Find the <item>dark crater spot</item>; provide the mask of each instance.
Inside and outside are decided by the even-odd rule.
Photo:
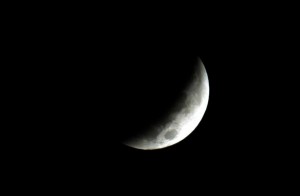
[[[170,130],[172,131],[168,131],[164,136],[166,139],[170,140],[174,139],[177,134],[178,134],[176,130]]]

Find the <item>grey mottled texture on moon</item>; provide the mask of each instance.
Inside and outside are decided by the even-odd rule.
[[[170,112],[167,118],[162,120],[162,122],[155,124],[147,130],[141,134],[124,142],[124,144],[134,148],[146,150],[161,149],[175,144],[181,141],[185,138],[197,127],[201,120],[206,110],[208,102],[209,96],[209,86],[208,77],[204,66],[200,58],[198,58],[194,73],[189,84],[182,93],[178,103],[174,107],[170,109]]]

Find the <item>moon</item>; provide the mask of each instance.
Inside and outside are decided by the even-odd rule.
[[[188,83],[182,90],[180,93],[180,97],[168,113],[166,117],[159,122],[157,122],[144,130],[141,130],[141,132],[135,136],[124,141],[123,140],[123,144],[133,148],[144,150],[153,150],[165,148],[176,144],[184,139],[193,132],[198,125],[202,119],[207,107],[209,98],[209,83],[207,73],[202,60],[198,57],[193,67],[193,70]]]

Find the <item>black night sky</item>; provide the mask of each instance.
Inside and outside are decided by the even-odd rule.
[[[98,164],[114,172],[119,172],[128,175],[137,175],[141,172],[150,173],[156,171],[163,172],[165,167],[177,169],[182,172],[202,172],[206,173],[227,172],[232,169],[251,164],[255,152],[257,157],[262,155],[258,148],[261,147],[258,129],[252,126],[259,120],[254,117],[249,118],[253,105],[248,101],[249,83],[244,81],[248,79],[252,60],[246,61],[248,57],[239,47],[246,43],[232,42],[230,38],[203,35],[202,39],[187,40],[187,43],[170,45],[150,40],[142,42],[121,44],[120,51],[104,51],[102,56],[93,56],[89,59],[94,66],[89,69],[79,67],[73,75],[67,75],[79,83],[73,89],[67,88],[66,112],[69,116],[63,119],[60,124],[65,126],[57,130],[59,144],[57,150],[61,158],[69,161],[74,159],[94,166]],[[208,73],[210,88],[210,95],[207,110],[202,120],[194,132],[182,141],[175,145],[161,150],[145,151],[130,148],[120,143],[119,138],[131,130],[138,131],[138,127],[150,122],[153,116],[159,115],[159,111],[153,110],[157,104],[161,104],[160,108],[165,107],[166,100],[157,99],[157,94],[172,95],[172,89],[180,85],[180,80],[173,76],[185,75],[184,70],[189,68],[182,65],[185,60],[194,55],[200,56]],[[162,86],[170,85],[170,89],[160,88],[152,89],[153,84],[156,88],[160,82]],[[82,58],[77,56],[77,63],[82,61],[86,62],[87,57]],[[75,99],[71,97],[76,92]],[[89,58],[92,53],[88,53]],[[73,86],[74,82],[69,82]],[[172,173],[170,169],[167,173]],[[131,46],[127,48],[127,44]]]
[[[51,46],[46,52],[41,50],[35,63],[45,62],[45,66],[38,71],[43,74],[36,75],[41,82],[35,85],[40,89],[36,103],[41,103],[37,113],[47,111],[47,117],[42,115],[37,117],[38,127],[43,127],[44,131],[33,135],[42,139],[37,140],[44,148],[39,149],[46,160],[55,162],[60,161],[68,165],[76,162],[106,168],[112,171],[138,173],[146,168],[149,173],[153,169],[163,170],[161,164],[169,167],[205,168],[209,171],[217,171],[225,167],[234,168],[251,162],[251,158],[258,150],[260,143],[259,130],[254,126],[259,119],[249,114],[256,108],[254,102],[249,101],[250,92],[254,88],[248,80],[253,73],[252,69],[254,60],[246,53],[244,45],[250,44],[251,40],[242,41],[238,40],[230,33],[217,34],[219,28],[205,33],[197,34],[203,31],[196,31],[197,36],[191,36],[187,38],[159,34],[151,38],[134,36],[110,38],[112,41],[95,44],[88,39],[74,44],[70,35],[66,35],[66,39],[58,39],[48,40]],[[199,56],[205,65],[209,79],[210,91],[208,107],[202,120],[196,129],[187,138],[175,145],[161,150],[147,151],[133,149],[121,144],[120,139],[126,132],[134,131],[148,123],[162,111],[167,110],[168,98],[173,96],[173,92],[182,85],[189,70],[188,63],[193,56]],[[164,95],[161,100],[158,95]],[[155,110],[160,107],[160,111]]]
[[[182,2],[169,1],[166,7],[162,1],[157,4],[151,2],[122,2],[102,1],[84,6],[85,2],[49,3],[45,4],[25,2],[13,2],[11,7],[3,6],[1,35],[1,98],[5,98],[1,105],[1,160],[3,185],[8,191],[37,192],[48,192],[63,193],[62,188],[68,193],[82,188],[85,196],[94,188],[101,195],[160,195],[164,195],[161,190],[166,190],[168,195],[203,195],[205,189],[208,193],[222,192],[213,195],[220,195],[245,192],[265,193],[276,190],[285,183],[299,187],[297,183],[299,163],[298,136],[298,111],[299,71],[293,71],[299,67],[299,31],[299,6],[281,2],[249,2],[211,1],[211,6],[204,5],[204,0],[185,8]],[[180,91],[185,88],[193,71],[194,58],[199,56],[206,69],[209,81],[209,100],[205,114],[196,129],[184,139],[175,145],[157,150],[139,150],[121,144],[124,139],[137,134],[163,118],[167,119],[169,108],[175,104]],[[283,187],[284,195],[291,189]],[[256,189],[265,188],[264,192]]]
[[[115,24],[116,28],[101,28],[86,24],[85,31],[73,31],[72,25],[59,27],[60,31],[39,27],[39,33],[32,35],[37,41],[24,42],[23,47],[30,44],[32,48],[25,48],[30,54],[19,58],[24,62],[29,62],[32,66],[18,69],[19,75],[23,74],[25,70],[31,73],[25,76],[28,83],[19,83],[20,89],[27,89],[21,92],[24,111],[32,112],[21,114],[32,119],[23,123],[31,127],[30,131],[21,133],[19,138],[28,137],[34,142],[27,142],[31,150],[23,148],[27,160],[33,158],[38,160],[36,166],[45,167],[52,171],[68,171],[70,175],[76,175],[76,168],[85,169],[89,173],[102,173],[107,180],[110,176],[115,180],[126,181],[127,175],[137,179],[143,179],[147,176],[163,179],[162,174],[171,178],[181,174],[200,176],[207,176],[208,180],[220,175],[224,179],[234,173],[238,176],[240,171],[252,173],[269,168],[269,160],[278,152],[273,144],[276,133],[269,128],[270,121],[267,114],[273,110],[274,97],[263,96],[271,91],[274,84],[266,79],[275,64],[270,64],[271,56],[266,51],[272,41],[267,39],[269,34],[258,33],[262,26],[250,25],[246,17],[242,23],[229,23],[234,19],[228,18],[223,21],[219,19],[204,23],[199,21],[190,26],[163,27],[151,28],[147,25],[128,25],[122,26]],[[176,95],[176,90],[184,84],[190,72],[189,61],[196,56],[200,57],[207,71],[210,89],[208,107],[198,127],[184,140],[170,147],[158,150],[146,151],[134,149],[123,145],[120,140],[128,133],[134,133],[144,126],[148,126],[168,109],[169,100]],[[90,26],[94,29],[86,29]]]

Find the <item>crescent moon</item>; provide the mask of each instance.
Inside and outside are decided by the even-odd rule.
[[[141,132],[141,134],[127,140],[122,143],[126,145],[137,149],[146,150],[152,150],[159,149],[171,146],[181,141],[193,132],[198,125],[202,119],[207,107],[209,98],[209,83],[207,73],[203,63],[200,58],[197,58],[193,74],[189,83],[182,93],[182,97],[174,108],[170,110],[170,113],[167,118],[160,123],[154,125],[147,130]]]

